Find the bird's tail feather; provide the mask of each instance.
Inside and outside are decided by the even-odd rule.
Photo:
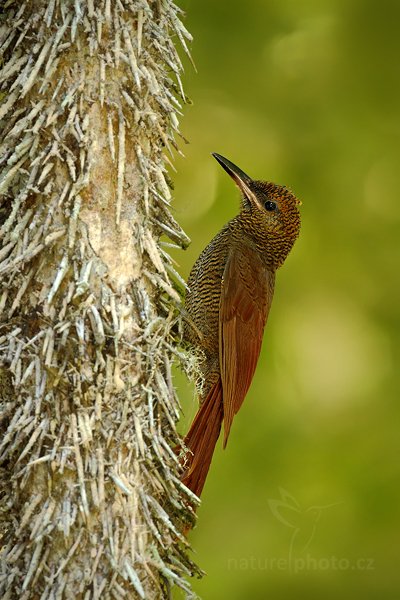
[[[190,429],[184,440],[184,444],[190,452],[187,462],[187,468],[181,480],[195,495],[200,496],[206,479],[211,462],[215,446],[220,433],[223,416],[222,386],[220,377],[217,382],[212,386],[205,399],[202,403],[194,419]]]

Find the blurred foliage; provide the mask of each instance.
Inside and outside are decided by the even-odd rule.
[[[399,598],[400,578],[398,559],[400,524],[399,361],[400,167],[400,81],[398,73],[400,3],[386,0],[271,0],[223,1],[181,2],[187,13],[187,27],[195,37],[192,49],[198,75],[187,64],[185,85],[194,105],[184,110],[183,131],[191,143],[183,148],[186,158],[176,160],[175,215],[193,240],[189,250],[174,255],[185,278],[202,248],[238,208],[238,191],[209,153],[219,151],[255,178],[266,179],[289,186],[303,200],[301,237],[278,276],[275,296],[253,385],[234,424],[227,451],[218,446],[205,489],[197,527],[191,535],[197,558],[209,576],[195,584],[196,591],[207,600],[334,598]],[[184,432],[197,406],[193,389],[179,372],[175,377],[185,409]]]

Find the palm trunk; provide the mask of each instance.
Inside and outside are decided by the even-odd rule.
[[[171,362],[175,350],[178,295],[171,282],[172,264],[159,239],[164,232],[182,247],[189,241],[170,214],[170,195],[163,153],[174,147],[183,92],[180,80],[181,64],[170,37],[175,34],[184,45],[189,36],[182,25],[177,7],[169,0],[2,0],[0,19],[0,194],[1,360],[0,475],[1,597],[7,599],[112,599],[168,597],[173,584],[191,592],[185,576],[197,572],[187,555],[187,544],[180,531],[188,516],[187,493],[179,481],[177,460],[171,448],[178,442],[175,425],[179,415],[179,405],[171,381]]]

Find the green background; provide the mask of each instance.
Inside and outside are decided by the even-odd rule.
[[[400,597],[399,378],[399,336],[400,180],[400,2],[361,0],[249,0],[245,2],[204,0],[181,2],[187,14],[185,24],[195,38],[191,49],[198,71],[197,75],[185,58],[184,86],[194,105],[185,108],[181,126],[189,145],[179,144],[186,157],[175,160],[175,215],[193,241],[187,252],[173,252],[185,279],[199,253],[222,225],[238,211],[239,195],[231,180],[210,155],[212,151],[221,153],[255,178],[269,180],[289,186],[302,201],[302,234],[277,278],[276,292],[253,385],[233,426],[227,450],[218,445],[204,492],[197,528],[190,534],[195,559],[208,574],[193,587],[205,600],[331,598],[396,599]],[[192,388],[178,371],[175,379],[185,410],[180,430],[184,433],[198,405]]]

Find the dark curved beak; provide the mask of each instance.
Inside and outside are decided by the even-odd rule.
[[[252,178],[250,177],[243,171],[233,163],[224,157],[216,153],[212,153],[213,156],[227,173],[228,173],[242,192],[247,198],[252,199],[256,201],[254,194],[251,189]]]
[[[221,155],[215,153],[211,153],[214,157],[227,173],[236,181],[237,178],[244,182],[251,182],[251,178],[238,167],[233,163]]]

